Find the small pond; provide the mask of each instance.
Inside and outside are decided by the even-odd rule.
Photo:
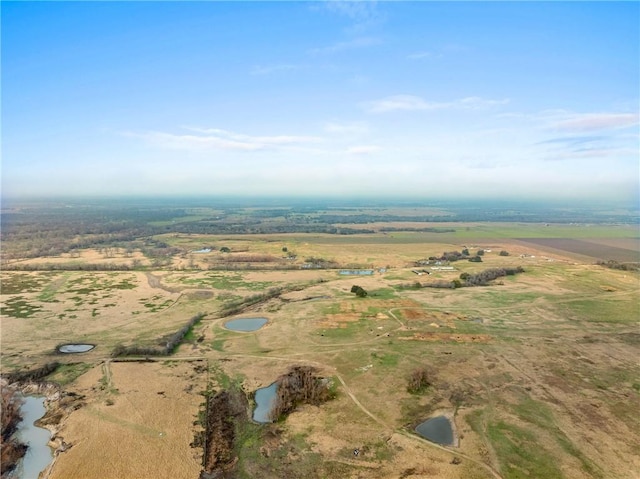
[[[255,331],[259,329],[265,325],[269,321],[265,318],[256,317],[258,318],[242,318],[229,321],[224,325],[226,328],[235,331],[239,331],[248,332]]]
[[[46,429],[35,426],[34,422],[44,416],[46,410],[43,397],[23,396],[24,402],[20,408],[22,413],[23,418],[18,427],[18,436],[21,441],[28,445],[26,454],[16,469],[15,474],[15,479],[34,479],[50,464],[53,459],[53,453],[51,449],[47,444],[50,438],[50,432]]]
[[[269,415],[276,397],[277,383],[274,382],[267,387],[256,390],[255,395],[256,407],[253,414],[253,420],[260,423],[266,423],[271,422]]]
[[[95,345],[89,344],[66,344],[58,347],[58,351],[62,353],[80,353],[87,352],[95,348]]]
[[[445,416],[437,416],[422,423],[416,427],[416,431],[419,435],[432,442],[443,445],[454,445],[454,436],[452,426],[450,420]]]

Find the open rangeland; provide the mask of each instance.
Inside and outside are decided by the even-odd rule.
[[[236,422],[231,458],[224,473],[231,477],[421,478],[634,478],[640,468],[640,369],[638,365],[639,273],[610,269],[594,264],[605,247],[634,253],[634,232],[559,226],[467,224],[451,232],[389,232],[343,236],[314,234],[242,235],[159,235],[160,240],[182,250],[156,269],[142,257],[136,269],[125,271],[2,271],[2,372],[30,368],[55,360],[63,364],[48,379],[82,398],[81,406],[60,419],[56,435],[71,447],[57,454],[49,478],[197,478],[202,470],[203,442],[196,439],[203,426],[205,395],[231,389],[246,394],[250,409],[255,389],[269,385],[295,365],[311,365],[335,392],[335,398],[319,406],[303,405],[275,424],[258,425],[245,418]],[[116,346],[160,347],[197,312],[206,313],[171,355],[118,363],[110,356]],[[440,413],[452,418],[458,446],[438,446],[415,435],[414,427],[424,420]],[[481,287],[432,288],[433,282],[446,283],[493,268],[519,268],[525,272],[496,279]],[[446,265],[418,261],[464,249],[485,251],[481,262],[456,261]],[[108,259],[89,249],[74,256],[32,260],[37,263],[75,261],[133,261],[138,253]],[[226,321],[240,317],[265,317],[269,323],[255,332],[236,332],[225,328]],[[57,344],[86,342],[97,346],[85,354],[56,354]],[[420,369],[428,372],[429,385],[416,393],[407,391],[409,375]],[[339,274],[341,268],[374,270],[367,276]],[[368,292],[363,298],[350,291],[355,284]],[[212,244],[216,250],[193,253]]]

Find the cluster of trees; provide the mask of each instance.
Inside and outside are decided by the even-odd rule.
[[[467,248],[465,248],[460,251],[445,251],[440,257],[434,256],[429,256],[428,261],[422,260],[415,264],[419,265],[430,262],[438,261],[449,262],[453,262],[462,260],[466,259],[470,261],[482,261],[481,256],[485,255],[484,254],[484,250],[480,249],[477,251],[475,256],[472,256]]]
[[[640,271],[640,263],[620,263],[614,260],[610,260],[606,261],[599,261],[595,264],[612,269],[618,270],[629,271]]]
[[[226,263],[260,263],[279,262],[281,258],[277,258],[271,255],[265,254],[237,254],[225,257],[222,261]]]
[[[315,266],[319,268],[336,268],[340,267],[339,263],[338,263],[333,260],[329,260],[324,258],[309,257],[305,259],[305,263]]]
[[[494,280],[500,277],[513,275],[524,272],[523,268],[519,266],[514,268],[509,267],[505,268],[491,268],[478,273],[473,274],[464,272],[460,275],[459,279],[455,279],[451,281],[447,280],[438,280],[425,283],[416,282],[399,285],[398,288],[403,289],[438,288],[452,289],[464,287],[479,286],[488,285],[490,281]]]
[[[475,274],[463,273],[460,275],[460,279],[464,281],[463,286],[481,286],[486,285],[491,281],[501,277],[518,274],[524,272],[524,270],[521,266],[514,268],[491,268]]]
[[[9,383],[19,382],[38,381],[51,374],[60,366],[60,363],[55,361],[47,363],[41,367],[24,371],[16,371],[4,375]]]
[[[431,370],[426,367],[420,367],[411,372],[410,376],[408,378],[407,391],[413,394],[422,392],[433,384],[433,374]]]
[[[255,294],[250,296],[227,302],[221,308],[219,314],[223,317],[234,315],[243,311],[247,308],[267,301],[288,292],[303,290],[311,285],[323,282],[324,280],[320,279],[306,284],[294,284],[287,286],[273,287],[262,293]]]
[[[329,386],[329,382],[326,379],[316,376],[316,369],[310,366],[293,366],[288,373],[280,377],[277,381],[277,389],[276,394],[270,415],[270,420],[277,420],[293,411],[299,404],[307,404],[318,405],[333,398],[335,394]]]
[[[117,345],[112,352],[111,357],[134,356],[167,356],[173,353],[184,338],[192,329],[205,315],[204,313],[199,313],[193,317],[179,330],[170,336],[170,337],[163,348],[144,347],[133,345],[131,346]]]
[[[250,296],[227,302],[221,307],[220,314],[223,317],[234,315],[243,311],[247,308],[280,296],[285,291],[285,287],[273,287],[262,293],[255,294]]]
[[[361,287],[357,285],[353,285],[351,288],[350,292],[355,294],[358,297],[363,298],[367,296],[368,294],[366,290],[365,290]]]
[[[1,420],[0,466],[0,473],[2,478],[10,478],[16,467],[18,462],[26,453],[28,446],[18,440],[15,436],[18,426],[22,418],[20,410],[21,401],[17,393],[12,389],[3,387],[0,392],[1,400],[0,408]]]
[[[235,422],[246,420],[247,403],[246,397],[242,392],[235,390],[228,391],[224,390],[216,394],[209,395],[207,401],[204,437],[204,445],[203,470],[201,474],[201,479],[209,479],[225,477],[236,477],[230,472],[237,461],[235,445],[236,432]]]

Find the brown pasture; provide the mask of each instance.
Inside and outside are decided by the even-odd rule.
[[[160,477],[193,478],[198,476],[201,466],[201,450],[190,446],[197,428],[192,426],[204,397],[198,394],[206,387],[206,375],[193,370],[197,362],[174,362],[167,365],[160,363],[103,363],[81,377],[72,389],[89,398],[86,405],[70,414],[57,433],[72,447],[58,457],[50,474],[49,479],[83,479],[94,477],[104,479],[152,479]]]

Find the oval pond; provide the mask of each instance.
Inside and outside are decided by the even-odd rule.
[[[58,351],[62,353],[80,353],[87,352],[95,348],[95,345],[89,344],[66,344],[58,347]]]
[[[227,322],[224,326],[228,329],[235,331],[249,332],[258,330],[265,325],[269,321],[265,318],[259,318],[241,318],[232,320]]]

